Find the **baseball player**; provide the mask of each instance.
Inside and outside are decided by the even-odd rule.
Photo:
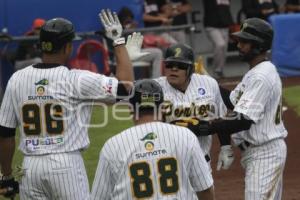
[[[135,126],[124,131],[108,140],[104,145],[101,151],[95,178],[92,190],[91,199],[107,200],[118,199],[148,199],[148,198],[160,200],[167,199],[186,199],[184,200],[196,199],[209,200],[214,199],[213,184],[213,180],[206,161],[197,139],[191,131],[185,128],[165,123],[159,121],[160,107],[164,95],[162,89],[158,83],[153,80],[145,79],[137,82],[134,87],[131,98],[129,99],[133,112]]]
[[[231,136],[235,144],[242,150],[242,158],[241,163],[245,170],[245,200],[260,200],[264,199],[273,200],[277,200],[281,199],[282,189],[282,179],[286,158],[287,149],[284,139],[287,135],[287,131],[283,125],[282,116],[282,86],[281,81],[275,66],[271,62],[267,60],[267,51],[271,48],[273,36],[273,30],[270,24],[261,19],[255,18],[249,18],[244,21],[239,32],[232,34],[238,40],[238,47],[241,58],[249,64],[250,69],[244,76],[242,80],[232,92],[222,89],[222,92],[226,106],[236,112],[236,117],[229,120],[218,120],[209,124],[199,123],[198,128],[199,135],[205,135],[215,133],[231,134],[237,133]]]
[[[23,169],[25,173],[20,183],[20,198],[25,200],[52,199],[67,200],[83,200],[89,198],[89,187],[86,172],[81,154],[81,151],[87,148],[90,142],[87,133],[94,101],[114,101],[118,95],[124,96],[131,87],[120,81],[133,81],[133,70],[125,46],[125,39],[121,37],[122,27],[115,13],[103,10],[99,15],[106,31],[106,36],[114,41],[114,47],[117,64],[116,77],[110,77],[82,70],[70,70],[64,66],[72,52],[72,41],[75,36],[75,31],[71,22],[62,18],[55,18],[47,21],[41,29],[40,36],[40,42],[43,55],[43,63],[32,65],[20,70],[13,74],[8,83],[0,111],[0,157],[1,171],[3,175],[1,182],[1,188],[14,188],[15,182],[12,173],[12,160],[15,147],[15,129],[19,125],[20,137],[19,149],[24,153]],[[131,41],[135,41],[128,46],[135,45],[141,38],[139,34],[132,35]],[[135,47],[135,51],[141,51]]]
[[[207,75],[201,75],[194,72],[194,57],[193,50],[189,46],[182,44],[176,44],[171,46],[166,50],[165,59],[165,72],[166,76],[155,79],[162,87],[165,95],[165,102],[166,100],[164,120],[178,125],[189,124],[181,120],[194,118],[194,119],[197,124],[197,119],[208,121],[216,119],[225,115],[227,110],[223,102],[218,85],[215,79]],[[228,169],[234,160],[233,153],[230,143],[226,142],[226,146],[222,144],[217,166],[217,170],[224,169]],[[212,143],[212,136],[200,136],[198,138],[202,149],[205,155],[206,160],[210,162],[210,151]]]

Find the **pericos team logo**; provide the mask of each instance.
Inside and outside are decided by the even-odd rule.
[[[28,96],[28,100],[38,100],[36,99],[43,100],[55,99],[51,96],[46,94],[48,93],[46,91],[47,87],[46,87],[49,83],[49,81],[48,80],[44,78],[44,79],[38,81],[34,83],[35,87],[35,91],[36,95],[32,95]]]
[[[41,80],[36,82],[35,85],[37,86],[36,91],[37,95],[39,96],[43,96],[45,92],[45,87],[43,87],[49,84],[49,81],[48,80],[44,78],[44,79]]]
[[[46,79],[43,79],[35,83],[35,85],[48,85],[49,83],[50,82]]]
[[[149,133],[141,139],[139,140],[143,141],[148,140],[153,140],[157,138],[157,135],[155,133],[151,132],[152,133]],[[150,141],[146,141],[144,145],[146,150],[149,151],[153,151],[154,147],[154,143]]]
[[[139,140],[143,141],[148,140],[153,140],[157,138],[157,135],[155,133],[151,132],[152,133],[149,133],[141,139]]]

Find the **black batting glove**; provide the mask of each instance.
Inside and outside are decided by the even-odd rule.
[[[7,192],[2,195],[7,198],[11,198],[15,196],[18,192],[19,194],[19,183],[16,181],[15,180],[13,176],[11,175],[9,176],[2,176],[0,179],[0,188],[3,189],[7,189]]]
[[[175,120],[169,123],[176,125],[188,128],[189,129],[197,136],[206,136],[211,134],[209,130],[210,123],[208,121],[204,121],[200,120],[197,118],[181,118],[183,119]]]

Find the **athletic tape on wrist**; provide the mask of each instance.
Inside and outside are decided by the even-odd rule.
[[[125,44],[125,38],[123,37],[116,39],[113,41],[113,46],[115,47],[116,46]]]

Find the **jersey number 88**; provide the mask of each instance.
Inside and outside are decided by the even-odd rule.
[[[133,192],[136,198],[148,198],[152,196],[154,192],[153,188],[153,184],[151,174],[151,169],[149,163],[145,162],[140,162],[134,163],[129,167],[130,172]],[[167,194],[176,193],[179,188],[177,170],[177,160],[174,158],[161,158],[157,163],[157,167],[159,175],[158,183],[159,181],[160,190],[162,194]]]

